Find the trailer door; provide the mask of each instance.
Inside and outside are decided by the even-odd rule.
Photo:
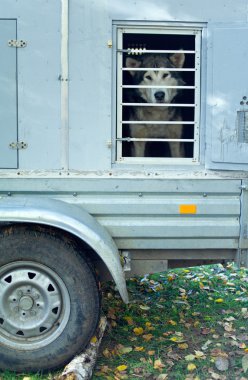
[[[17,150],[15,148],[17,141],[17,79],[16,64],[17,60],[15,47],[10,47],[8,41],[16,39],[16,20],[0,20],[0,47],[1,51],[0,68],[0,99],[1,103],[0,110],[0,168],[17,168]],[[9,147],[11,143],[13,148]]]
[[[208,69],[207,84],[208,88],[207,105],[207,129],[206,133],[207,137],[207,154],[206,159],[207,167],[215,169],[248,170],[248,72],[247,68],[248,56],[248,27],[240,24],[237,26],[216,26],[210,29],[210,34],[208,50]]]

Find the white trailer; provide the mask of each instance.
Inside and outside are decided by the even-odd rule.
[[[248,55],[247,0],[208,0],[186,0],[177,2],[170,0],[52,0],[0,0],[0,78],[1,82],[0,135],[0,368],[18,371],[50,370],[61,366],[85,346],[94,332],[99,319],[100,301],[97,277],[112,276],[123,300],[128,303],[125,276],[164,270],[173,265],[229,261],[248,266],[248,230],[247,226],[248,194],[248,77],[246,66]],[[185,59],[183,67],[157,67],[157,71],[182,78],[180,84],[158,86],[135,83],[134,72],[144,72],[140,60],[145,55],[159,54],[168,57],[183,52]],[[152,127],[174,125],[175,131],[179,124],[183,131],[180,137],[147,135],[135,136],[130,129],[130,114],[135,107],[150,110],[156,107],[179,108],[182,116],[180,120],[132,120],[132,128],[143,125]],[[143,89],[176,90],[181,95],[174,98],[172,104],[152,104],[127,96]],[[184,154],[179,157],[172,154],[172,144],[183,146]],[[145,154],[137,156],[133,149],[136,143],[145,145]],[[127,56],[138,62],[131,70],[126,64]]]

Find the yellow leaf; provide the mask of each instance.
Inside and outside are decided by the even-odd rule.
[[[133,330],[136,336],[137,335],[142,335],[144,333],[144,329],[141,327],[137,327],[133,329]]]
[[[184,343],[185,341],[185,339],[181,336],[174,336],[169,339],[172,341],[178,343]]]
[[[195,370],[196,369],[196,365],[193,363],[189,363],[187,367],[187,370],[191,372]]]
[[[217,303],[221,303],[225,301],[221,298],[219,298],[214,301]]]
[[[168,323],[174,326],[175,325],[177,325],[177,322],[172,320],[169,320]]]
[[[146,334],[142,336],[144,340],[148,342],[149,341],[153,338],[153,335],[151,334]]]
[[[124,371],[128,368],[127,367],[126,365],[121,365],[117,367],[116,370],[120,372]]]
[[[178,348],[183,349],[187,349],[188,348],[188,344],[186,343],[181,343],[183,344],[178,344]]]
[[[151,327],[152,325],[152,323],[151,322],[147,322],[145,323],[146,327]]]
[[[98,337],[94,336],[92,337],[90,342],[94,344],[95,343],[97,342],[97,338]]]
[[[128,324],[129,325],[133,325],[134,324],[133,319],[129,316],[124,316],[123,318]]]
[[[135,351],[140,352],[145,350],[143,346],[136,346],[134,349]]]
[[[160,361],[162,360],[158,359],[154,361],[154,369],[161,369],[166,366]]]
[[[173,337],[169,339],[172,340],[170,341],[176,342],[181,339],[177,338],[179,337]]]

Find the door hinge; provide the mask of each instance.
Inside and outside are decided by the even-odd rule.
[[[8,46],[11,47],[19,48],[23,48],[27,46],[27,42],[23,40],[16,40],[12,39],[8,41]]]
[[[12,150],[17,150],[26,149],[28,146],[28,144],[22,141],[20,142],[13,142],[9,144],[9,148],[14,149]]]

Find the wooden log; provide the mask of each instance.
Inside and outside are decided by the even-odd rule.
[[[97,359],[97,356],[100,345],[107,323],[106,317],[101,317],[97,330],[95,335],[82,353],[73,358],[71,362],[65,367],[61,375],[56,376],[56,380],[87,380],[91,379],[93,372],[94,367]]]

